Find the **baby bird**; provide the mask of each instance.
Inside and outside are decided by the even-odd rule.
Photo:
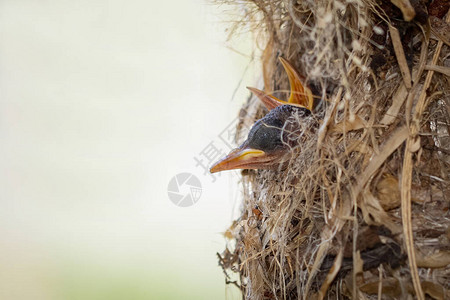
[[[298,126],[297,118],[305,118],[311,115],[313,107],[313,97],[309,88],[303,86],[302,80],[304,80],[286,60],[279,58],[286,71],[288,76],[291,88],[290,96],[288,101],[284,101],[257,89],[253,88],[249,88],[264,104],[269,110],[268,114],[256,122],[251,129],[245,142],[239,147],[231,151],[228,155],[217,162],[210,169],[211,173],[235,169],[269,169],[275,167],[284,160],[290,149],[298,144],[298,137],[301,130]]]

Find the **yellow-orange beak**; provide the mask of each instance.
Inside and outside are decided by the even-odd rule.
[[[251,87],[247,87],[247,89],[248,89],[262,101],[265,106],[269,111],[281,105],[288,104],[286,101],[281,100],[258,89]]]
[[[276,107],[282,105],[286,104],[306,108],[312,111],[314,103],[312,91],[307,87],[303,86],[302,82],[306,79],[300,75],[289,62],[284,59],[280,57],[280,60],[288,76],[290,84],[290,96],[288,101],[284,101],[262,91],[256,88],[246,87],[261,100],[267,109],[271,110]]]
[[[313,108],[313,96],[311,90],[303,85],[301,81],[305,81],[305,78],[299,74],[289,62],[281,57],[280,56],[280,60],[288,76],[290,84],[290,96],[288,100],[288,104],[297,104],[301,106],[305,107],[312,111]]]
[[[235,149],[225,157],[216,163],[211,167],[210,172],[213,173],[226,170],[241,169],[257,169],[262,167],[272,161],[274,157],[272,157],[261,150],[248,148],[241,149],[241,148]]]

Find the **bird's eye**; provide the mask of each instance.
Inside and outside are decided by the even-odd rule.
[[[282,144],[281,137],[281,126],[269,125],[265,123],[260,120],[255,124],[249,133],[248,140],[248,144],[250,148],[262,150],[266,152],[274,151]]]

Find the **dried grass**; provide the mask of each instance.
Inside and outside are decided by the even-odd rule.
[[[242,214],[226,233],[231,242],[219,257],[221,265],[228,277],[234,272],[240,279],[233,283],[240,288],[245,299],[292,299],[353,298],[376,299],[403,298],[411,295],[423,300],[425,295],[435,299],[450,299],[450,212],[450,136],[450,96],[448,26],[450,14],[442,18],[427,1],[392,1],[406,6],[404,13],[390,2],[369,0],[289,1],[246,0],[238,3],[246,11],[245,22],[258,37],[257,43],[262,46],[264,88],[268,92],[281,93],[288,90],[289,83],[276,57],[283,56],[307,77],[307,82],[321,101],[312,119],[296,121],[304,129],[299,146],[292,150],[290,162],[276,170],[242,171],[243,201]],[[264,108],[257,102],[250,101],[245,108],[253,113],[241,114],[243,123],[250,123],[264,115]],[[404,20],[411,11],[409,6],[414,7],[415,19],[410,22]],[[427,6],[434,15],[426,17]]]

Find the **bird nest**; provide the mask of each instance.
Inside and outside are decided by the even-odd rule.
[[[450,62],[448,1],[442,0],[378,0],[297,0],[248,0],[236,2],[236,7],[245,12],[244,21],[237,22],[251,28],[262,51],[264,91],[282,95],[290,86],[277,57],[284,57],[306,78],[306,82],[317,99],[321,99],[314,112],[316,127],[302,120],[297,121],[304,129],[299,146],[291,151],[289,162],[274,170],[242,170],[243,203],[241,215],[225,233],[229,241],[219,260],[228,280],[239,287],[245,299],[288,299],[357,298],[376,299],[405,298],[409,295],[419,298],[450,299],[450,235],[449,226],[450,168]],[[250,98],[242,110],[237,140],[246,135],[243,124],[253,123],[268,112],[263,106]]]

